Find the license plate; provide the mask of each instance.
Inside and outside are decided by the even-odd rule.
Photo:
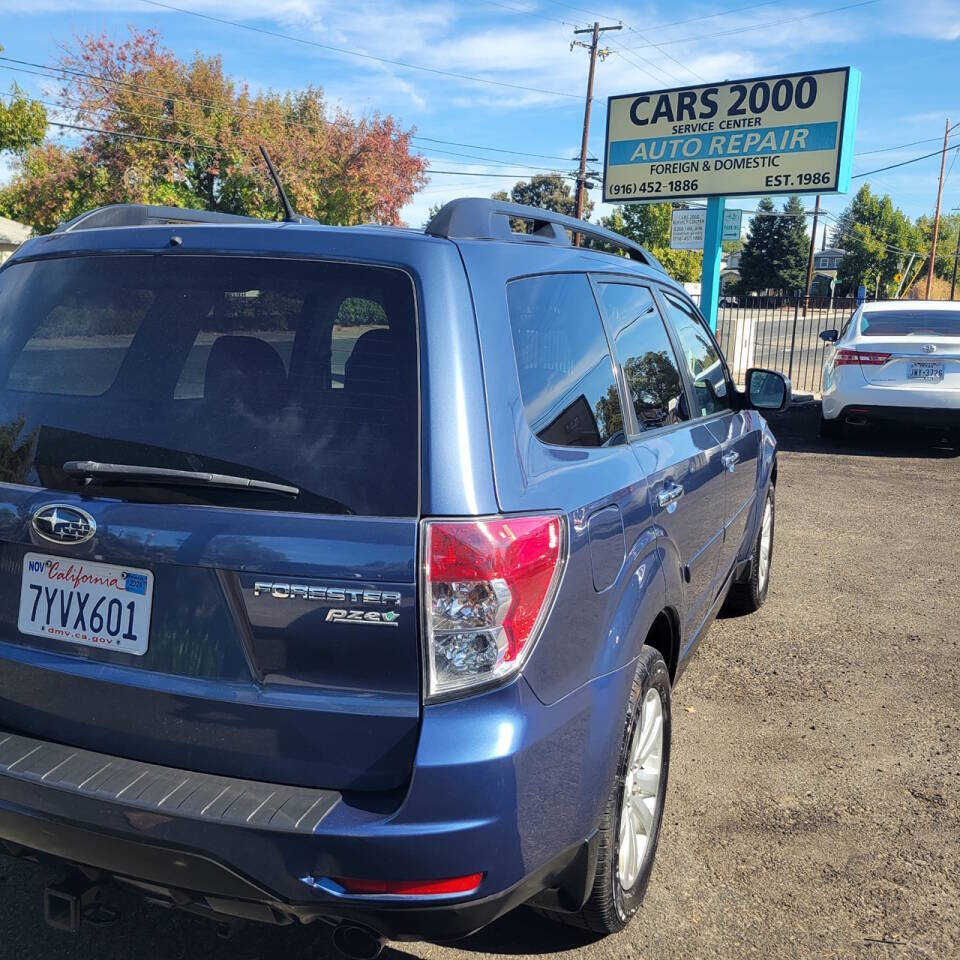
[[[931,362],[912,362],[908,379],[931,380],[939,380],[943,379],[944,373],[944,367],[943,363]]]
[[[23,560],[18,626],[22,633],[65,641],[71,643],[141,655],[147,651],[152,602],[153,574],[146,570],[33,553],[27,553]]]

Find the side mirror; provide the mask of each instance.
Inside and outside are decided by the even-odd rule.
[[[782,412],[789,406],[792,394],[791,381],[778,372],[756,368],[752,368],[747,371],[746,378],[746,395],[749,407],[759,410],[771,412]]]
[[[836,329],[827,329],[820,332],[819,336],[821,340],[830,343],[836,342],[839,338],[839,331]]]

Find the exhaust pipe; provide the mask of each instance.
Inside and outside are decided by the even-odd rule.
[[[848,414],[845,419],[845,422],[850,425],[857,426],[864,426],[868,423],[866,416],[859,414]]]
[[[379,934],[371,929],[353,923],[345,922],[336,926],[332,935],[332,942],[338,953],[350,960],[375,960],[383,950],[384,938]]]

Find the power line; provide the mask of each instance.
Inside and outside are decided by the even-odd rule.
[[[710,14],[671,22],[652,24],[647,29],[652,30],[657,29],[661,29],[693,22],[705,20],[766,6],[780,3],[782,0],[763,0],[763,2],[757,3],[735,8],[727,9]]]
[[[650,41],[644,34],[629,25],[625,25],[627,29],[630,33],[634,34],[654,47],[666,57],[684,69],[695,78],[707,83],[705,78],[690,67],[679,60],[668,51],[663,49],[664,44]]]
[[[407,69],[415,70],[464,81],[492,85],[504,88],[574,99],[580,98],[575,94],[474,76],[366,53],[280,32],[179,7],[156,0],[139,0],[145,4],[191,16],[208,21],[241,29],[278,39],[282,39],[345,55]]]
[[[110,130],[65,122],[48,120],[49,124],[57,127],[121,138],[142,141],[148,141],[194,148],[213,149],[208,145],[178,139],[157,137],[146,135]],[[471,170],[441,170],[428,167],[426,172],[430,175],[448,175],[465,177],[485,177],[507,179],[522,179],[530,175],[513,172],[496,173]],[[577,179],[575,174],[559,173],[553,174],[572,181]]]
[[[523,15],[549,22],[563,25],[569,27],[576,27],[578,24],[544,15],[532,10],[522,8],[503,3],[498,0],[480,0],[482,2]]]
[[[744,32],[773,27],[852,9],[874,4],[880,0],[859,0],[857,2],[825,9],[811,13],[758,24],[740,27],[728,30],[677,39],[664,40],[660,45],[671,45],[694,42],[710,38],[736,35]],[[647,44],[627,49],[634,50],[646,49],[658,45],[649,43]],[[143,2],[153,2],[153,0],[143,0]]]
[[[185,146],[194,149],[216,150],[217,146],[195,141],[189,141],[174,137],[162,137],[67,122],[48,119],[47,124],[60,128],[120,138],[161,143],[171,145]],[[435,152],[484,161],[485,166],[505,166],[515,168],[506,172],[494,174],[474,170],[456,171],[432,171],[430,172],[458,173],[463,175],[494,176],[522,179],[537,174],[553,175],[571,179],[576,179],[572,172],[560,170],[545,170],[541,167],[512,164],[502,161],[492,161],[488,158],[456,153],[435,149]],[[148,115],[138,114],[131,111],[121,110],[119,112],[143,118],[159,119]],[[180,124],[193,132],[197,132],[195,128],[187,124]],[[0,94],[0,97],[11,98],[13,94]],[[36,101],[41,103],[56,106],[48,101]],[[434,158],[423,157],[429,164]]]
[[[531,171],[535,173],[565,175],[571,172],[566,170],[546,169],[542,166],[497,160],[477,155],[444,150],[436,147],[432,147],[433,152],[449,156],[482,161],[485,166],[500,166],[514,168],[516,177],[530,176]],[[163,123],[172,123],[195,134],[200,132],[191,124],[160,115],[144,114],[120,108],[113,107],[103,119],[108,120],[113,112],[142,119],[159,121]],[[95,111],[84,111],[76,104],[61,104],[44,100],[35,100],[40,104],[61,109],[75,108],[79,112],[97,112]],[[72,129],[84,129],[91,133],[102,128],[84,127],[48,120],[51,124]],[[169,138],[152,138],[143,134],[139,139],[154,139],[159,142],[192,145],[185,141]],[[139,136],[128,132],[114,130],[110,131],[102,130],[105,134],[132,137]],[[202,144],[204,149],[216,149],[213,145]],[[4,94],[0,93],[0,97],[13,98],[13,94]],[[429,161],[430,157],[423,157]]]
[[[887,234],[869,227],[872,236],[878,238],[880,243],[888,252],[903,255],[912,255],[925,258],[929,257],[930,250],[922,251],[909,250],[891,243]],[[839,229],[843,225],[842,218],[826,211],[821,211],[821,215],[833,221]],[[937,259],[944,258],[953,259],[954,253],[937,253]],[[847,233],[842,233],[833,238],[841,242],[849,237]]]
[[[470,177],[479,176],[498,178],[516,179],[517,174],[497,173],[490,173],[475,171],[439,170],[431,168],[426,172],[431,176],[435,174],[444,175],[466,176]],[[573,174],[556,174],[566,179],[576,181],[577,177]]]
[[[164,138],[118,131],[114,131],[57,121],[47,120],[49,124],[57,127],[71,129],[79,131],[101,134],[140,141],[150,141],[173,145],[187,146],[193,148],[211,149],[208,145],[195,143],[178,139]]]
[[[72,68],[43,64],[0,56],[0,61],[21,66],[10,66],[0,63],[0,68],[12,71],[59,81],[64,79],[56,73],[65,73],[90,79],[97,82],[130,88],[149,98],[163,102],[193,106],[201,105],[223,108],[223,104],[211,98],[198,97],[185,99],[163,90],[152,89],[141,84],[116,78],[112,78]],[[492,152],[567,162],[572,158],[455,141],[418,135],[411,135],[411,140],[477,149]],[[258,114],[254,111],[224,110],[229,116],[257,118]],[[334,126],[350,126],[349,122],[342,122],[325,118],[324,123]],[[315,133],[315,128],[301,122],[291,122],[292,125]],[[26,68],[35,66],[46,73]],[[144,117],[149,115],[135,114]]]
[[[958,154],[960,154],[960,145],[954,149],[954,155],[944,181],[944,185],[946,185],[957,159]]]
[[[555,4],[553,5],[579,12],[584,13],[591,17],[598,17],[601,19],[613,20],[616,22],[622,22],[619,18],[612,15],[598,13],[584,8],[566,3],[559,0],[548,0],[546,1]]]
[[[610,49],[613,54],[618,56],[626,62],[640,70],[646,74],[658,83],[662,83],[661,78],[655,75],[648,69],[633,59],[622,49],[611,47]],[[672,79],[678,79],[673,75],[665,72],[650,61],[643,60],[643,62],[658,70],[665,76]]]
[[[443,143],[449,145],[466,147],[472,149],[479,149],[491,152],[505,153],[536,158],[558,160],[567,162],[571,162],[571,158],[554,155],[548,155],[473,144],[439,139],[421,136],[413,136],[412,139],[420,141]]]
[[[620,18],[597,13],[592,13],[584,8],[564,3],[559,0],[548,0],[558,6],[588,14],[589,16],[605,20],[614,20],[630,32],[639,36],[642,40],[646,41],[648,46],[652,46],[659,50],[663,55],[681,67],[696,78],[703,80],[699,75],[686,64],[672,56],[669,52],[662,49],[662,44],[650,41],[645,35]],[[680,83],[680,78],[663,68],[648,61],[644,61],[665,75]],[[614,51],[623,55],[623,49]],[[633,66],[639,66],[635,62]]]
[[[913,141],[895,146],[874,149],[867,151],[858,151],[856,156],[863,156],[885,152],[890,152],[912,146],[930,142],[940,142],[941,136],[937,136]]]
[[[869,171],[853,175],[851,179],[860,179],[889,170],[898,168],[907,165],[935,156],[939,156],[946,151],[942,147],[941,149],[916,157]]]

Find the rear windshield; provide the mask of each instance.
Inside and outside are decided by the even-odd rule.
[[[900,336],[933,336],[960,337],[960,310],[946,310],[875,311],[863,313],[861,320],[861,334],[867,336],[885,337]]]
[[[411,516],[417,513],[418,459],[418,388],[414,293],[410,278],[399,270],[324,262],[258,258],[130,255],[47,260],[9,266],[0,276],[0,480],[125,499],[386,516]],[[69,461],[92,461],[237,476],[298,487],[298,496],[171,483],[116,484],[115,479],[74,477],[63,470]]]

